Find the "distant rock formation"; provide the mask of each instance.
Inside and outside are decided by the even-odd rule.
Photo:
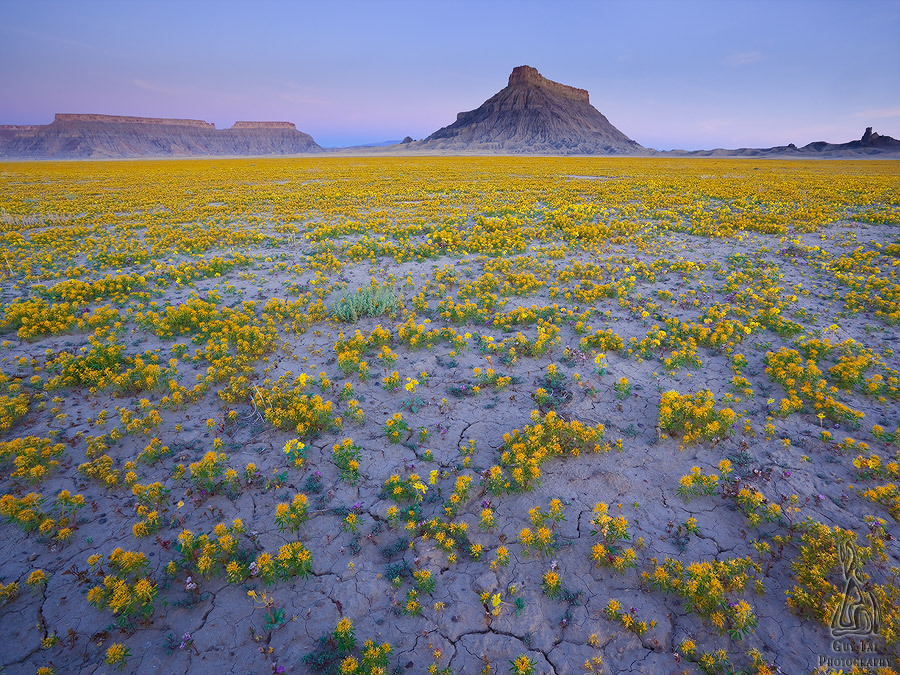
[[[295,124],[290,122],[274,121],[236,121],[231,128],[232,130],[241,129],[271,129],[296,130]]]
[[[0,157],[9,158],[46,159],[90,159],[144,157],[280,155],[321,152],[322,148],[308,134],[298,131],[292,122],[261,122],[239,121],[230,129],[217,130],[213,124],[199,120],[61,113],[48,125],[0,125]]]
[[[456,121],[418,142],[407,136],[401,141],[389,141],[327,150],[341,154],[461,154],[628,155],[694,157],[875,158],[900,159],[900,140],[878,134],[869,126],[859,140],[836,144],[818,140],[798,148],[795,144],[763,148],[658,151],[640,146],[612,125],[590,102],[588,91],[547,80],[533,66],[514,67],[506,87],[472,111],[459,113]],[[293,123],[282,121],[237,121],[231,128],[218,130],[214,124],[199,120],[87,114],[59,113],[49,125],[0,125],[0,159],[94,159],[160,157],[293,155],[325,152],[310,136],[298,130]]]
[[[824,141],[816,141],[798,148],[794,143],[783,146],[776,146],[768,148],[754,148],[722,149],[690,151],[678,150],[659,152],[658,155],[681,156],[724,157],[748,157],[773,158],[784,157],[833,159],[844,158],[882,158],[889,159],[900,158],[900,140],[873,132],[872,127],[867,127],[860,140],[838,143],[831,143]]]
[[[641,153],[644,148],[621,132],[590,104],[588,91],[547,80],[532,66],[520,66],[513,69],[506,87],[472,111],[459,113],[455,122],[435,132],[422,141],[411,145],[417,149],[442,151],[514,154],[595,154],[608,155]]]

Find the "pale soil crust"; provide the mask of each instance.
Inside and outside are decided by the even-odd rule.
[[[352,619],[359,644],[368,639],[392,644],[391,672],[424,673],[432,661],[457,673],[479,673],[487,660],[501,674],[520,653],[533,658],[536,673],[583,673],[585,661],[602,656],[604,673],[700,672],[677,649],[689,635],[703,652],[726,649],[736,667],[749,668],[746,651],[755,647],[778,673],[810,673],[823,655],[837,656],[829,626],[793,613],[785,606],[797,545],[761,562],[762,595],[749,587],[728,597],[751,603],[759,624],[739,642],[717,632],[709,620],[685,611],[680,598],[642,584],[641,574],[668,557],[690,562],[757,556],[750,542],[785,532],[777,522],[753,527],[732,499],[715,495],[687,501],[676,494],[680,479],[697,465],[707,474],[728,457],[746,486],[762,491],[772,503],[797,494],[803,517],[855,530],[865,544],[864,515],[881,517],[890,538],[899,528],[884,506],[861,499],[852,453],[819,439],[825,428],[839,441],[852,436],[888,461],[898,451],[872,438],[873,423],[893,432],[900,419],[900,403],[844,390],[838,397],[866,415],[860,428],[820,421],[810,410],[772,419],[776,431],[766,435],[767,416],[786,393],[765,372],[765,354],[795,342],[768,329],[748,336],[734,349],[747,357],[746,376],[755,393],[731,405],[753,428],[717,440],[681,446],[657,427],[661,392],[711,390],[719,401],[731,388],[731,360],[723,351],[699,347],[702,366],[667,372],[659,358],[638,359],[618,351],[606,351],[607,372],[597,375],[590,350],[581,356],[574,321],[560,323],[560,343],[541,357],[521,356],[510,366],[480,351],[473,335],[464,351],[443,343],[417,350],[393,340],[396,364],[383,369],[373,354],[368,357],[373,376],[366,383],[340,372],[333,349],[339,333],[396,327],[400,314],[344,323],[320,320],[301,334],[280,330],[281,347],[257,367],[254,383],[289,372],[325,373],[334,384],[322,396],[335,401],[344,382],[351,382],[367,420],[312,439],[303,468],[288,467],[283,447],[294,436],[267,423],[249,400],[225,406],[213,389],[187,407],[163,411],[157,435],[173,454],[138,469],[141,484],[162,481],[171,491],[159,536],[134,538],[135,500],[128,487],[105,488],[77,471],[85,459],[83,438],[115,428],[117,415],[99,429],[88,421],[102,409],[136,408],[144,393],[124,398],[80,388],[48,392],[44,411],[35,406],[2,440],[56,431],[66,447],[59,468],[33,489],[4,475],[0,488],[6,494],[80,492],[87,500],[69,544],[48,543],[10,523],[0,525],[0,581],[20,583],[20,594],[0,609],[0,669],[6,675],[29,673],[52,663],[60,673],[110,673],[103,653],[115,641],[131,649],[124,673],[228,673],[309,672],[302,660],[343,616]],[[842,287],[810,257],[796,252],[816,245],[836,256],[860,246],[886,246],[897,240],[898,227],[845,220],[799,235],[790,250],[781,235],[745,234],[741,241],[670,232],[656,235],[650,249],[610,243],[600,252],[571,251],[552,262],[557,272],[574,261],[687,259],[709,267],[637,282],[628,302],[668,289],[686,301],[660,304],[670,316],[696,321],[710,304],[729,302],[721,272],[736,253],[779,267],[784,295],[797,284],[812,292],[790,303],[790,316],[808,331],[823,331],[835,343],[852,338],[899,368],[900,328],[862,313],[843,315]],[[535,393],[551,363],[564,375],[568,398],[556,408],[562,418],[605,427],[605,441],[622,440],[622,450],[551,459],[542,465],[541,484],[528,493],[493,495],[479,485],[479,472],[497,463],[505,434],[532,423]],[[224,578],[193,578],[200,588],[186,591],[184,574],[169,580],[164,571],[182,526],[198,533],[241,517],[258,553],[300,539],[313,554],[312,575],[265,586],[255,577],[232,585]],[[386,479],[439,471],[422,504],[423,518],[441,516],[457,475],[474,475],[473,490],[454,521],[467,523],[470,541],[485,547],[480,561],[461,553],[455,563],[430,540],[389,525],[385,514],[393,502],[379,495]],[[160,590],[152,617],[122,631],[109,611],[92,608],[77,574],[92,553],[108,555],[115,547],[144,552]],[[286,295],[285,283],[307,287],[315,274],[275,267],[279,262],[302,263],[315,245],[286,239],[271,248],[245,248],[256,257],[250,267],[166,289],[154,300],[174,305],[217,288],[225,306]],[[466,254],[415,262],[350,263],[328,278],[353,291],[374,278],[395,288],[407,308],[434,270],[452,264],[463,280],[479,278],[489,258]],[[263,477],[230,495],[199,496],[186,479],[172,479],[173,464],[195,462],[212,448],[215,437],[239,474],[252,461]],[[621,574],[591,562],[591,513],[598,501],[627,519],[638,566]],[[35,374],[30,360],[86,345],[89,333],[80,331],[22,341],[14,332],[4,335],[3,372],[26,379]],[[516,540],[532,509],[557,498],[565,504],[552,555],[526,555]],[[641,341],[655,321],[608,297],[592,303],[591,326]],[[411,580],[394,589],[385,568],[402,560],[434,574],[434,595],[422,595],[422,616],[406,616],[401,611]],[[278,532],[274,520],[276,505],[306,491],[312,515],[296,534]],[[188,336],[163,340],[127,320],[122,340],[131,354],[158,348],[167,359],[174,341],[195,349]],[[332,460],[332,446],[348,436],[362,449],[358,484],[343,483]],[[638,637],[603,615],[609,599],[617,598],[630,615],[657,624]],[[472,369],[491,367],[516,379],[506,389],[465,395],[476,382]],[[400,407],[408,392],[384,390],[380,380],[392,371],[419,380],[416,411]],[[265,630],[266,610],[254,605],[248,590],[267,591],[286,612],[283,625]],[[517,306],[588,305],[549,296],[546,286],[527,296],[509,296],[504,312]],[[555,560],[566,589],[579,594],[569,602],[542,594],[541,578]],[[150,437],[127,435],[108,450],[119,468],[146,447]],[[381,426],[399,410],[411,429],[429,431],[421,443],[414,432],[391,444]],[[485,324],[454,325],[456,332],[507,338],[519,331],[534,340],[535,326],[517,326],[510,334]],[[883,583],[900,560],[895,540],[889,542],[885,560],[869,570]],[[189,388],[208,363],[179,360],[179,380]],[[355,507],[362,521],[359,537],[341,530],[342,510]],[[45,589],[29,589],[24,580],[38,567],[51,575]],[[480,531],[479,514],[488,502],[496,511],[496,528]],[[693,516],[699,533],[679,540],[674,530]],[[511,551],[508,567],[489,566],[500,544]],[[503,605],[495,617],[480,595],[502,593]],[[599,187],[603,184],[590,170],[574,172],[570,179]],[[628,396],[618,396],[612,385],[624,376],[633,385]],[[7,279],[2,287],[6,304],[22,291]],[[471,441],[477,446],[466,469],[459,450]],[[63,643],[43,650],[40,641],[55,630]],[[308,492],[309,477],[321,474],[321,492]],[[266,489],[265,480],[284,473],[280,486]],[[53,396],[62,397],[57,418],[49,410]],[[335,287],[325,301],[333,305],[343,292]],[[412,543],[383,554],[403,538]],[[433,314],[431,327],[450,325]]]

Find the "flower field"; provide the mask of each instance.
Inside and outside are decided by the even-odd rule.
[[[896,162],[581,158],[326,158],[0,164],[0,673],[43,673],[700,673],[900,672],[900,175]]]

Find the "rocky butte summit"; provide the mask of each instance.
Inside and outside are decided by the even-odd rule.
[[[0,156],[8,158],[95,159],[141,157],[280,155],[321,152],[322,148],[309,135],[297,130],[291,122],[260,122],[238,121],[229,129],[217,130],[213,124],[198,120],[136,117],[95,114],[56,114],[54,121],[47,125],[0,125]]]
[[[532,66],[520,66],[513,69],[507,86],[474,110],[459,113],[455,122],[435,132],[422,141],[410,145],[409,149],[434,150],[446,152],[520,154],[560,154],[613,155],[642,153],[646,150],[611,124],[606,117],[590,104],[588,91],[547,80]]]

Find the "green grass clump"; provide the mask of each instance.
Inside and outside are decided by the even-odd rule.
[[[393,288],[387,285],[381,286],[373,283],[367,287],[358,289],[353,294],[345,295],[331,307],[334,318],[341,322],[352,323],[363,317],[372,317],[385,315],[401,308],[401,300],[396,294]]]

